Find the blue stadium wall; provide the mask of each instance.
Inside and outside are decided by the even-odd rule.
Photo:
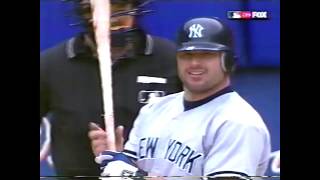
[[[234,31],[238,60],[237,64],[242,68],[263,68],[268,67],[280,69],[280,0],[157,0],[146,7],[156,11],[139,18],[139,22],[144,29],[151,34],[164,37],[174,41],[177,29],[187,20],[191,18],[204,16],[209,17],[218,17],[230,25]],[[266,86],[251,85],[256,87],[249,89],[242,88],[241,84],[250,84],[249,79],[251,78],[244,75],[242,79],[235,79],[235,85],[239,84],[240,91],[258,110],[262,115],[267,117],[267,124],[271,132],[273,157],[267,175],[280,175],[276,167],[280,164],[275,160],[278,160],[280,151],[280,110],[279,73],[268,75],[261,75],[264,80],[252,78],[252,81],[262,82]],[[71,37],[82,30],[80,27],[71,27],[69,24],[77,22],[75,17],[68,16],[72,11],[73,4],[69,3],[63,3],[59,0],[40,0],[40,51],[47,49],[64,40]],[[258,11],[268,11],[269,20],[229,20],[226,13],[233,10]],[[40,168],[40,175],[54,175],[53,169],[49,167],[46,161],[42,161]],[[266,99],[256,100],[264,96],[262,91],[268,91],[271,95],[267,102]],[[270,86],[267,86],[269,82]]]

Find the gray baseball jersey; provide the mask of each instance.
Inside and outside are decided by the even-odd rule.
[[[124,152],[137,159],[138,166],[152,175],[171,176],[236,176],[257,176],[264,175],[268,164],[271,149],[269,132],[265,124],[260,116],[249,103],[248,103],[237,93],[233,91],[219,96],[208,102],[190,110],[184,111],[183,100],[184,92],[169,95],[147,105],[142,108],[135,122],[128,141],[125,145],[125,150]]]

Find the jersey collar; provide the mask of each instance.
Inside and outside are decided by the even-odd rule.
[[[226,87],[212,95],[203,99],[196,101],[188,101],[184,99],[183,102],[184,107],[184,111],[187,111],[191,109],[195,108],[208,102],[222,95],[230,92],[234,92],[234,91],[231,86],[228,86]]]

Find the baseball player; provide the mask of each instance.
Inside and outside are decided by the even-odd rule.
[[[102,170],[102,176],[110,176],[133,175],[140,176],[146,174],[156,176],[181,176],[185,177],[196,176],[205,176],[211,179],[223,179],[227,177],[237,179],[250,179],[250,176],[263,176],[267,168],[271,148],[269,132],[263,120],[256,110],[237,93],[231,87],[230,76],[234,68],[233,40],[231,31],[219,18],[195,18],[188,21],[182,26],[177,39],[177,63],[179,76],[183,83],[184,91],[161,98],[144,106],[141,110],[122,152],[100,151],[98,140],[106,138],[98,134],[103,130],[95,128],[89,133],[95,154],[99,154],[96,158],[96,162],[100,163]]]
[[[96,46],[93,32],[90,0],[70,0],[75,6],[76,12],[79,17],[79,23],[74,23],[83,26],[83,32],[51,48],[40,53],[40,119],[50,114],[51,130],[51,149],[54,166],[58,176],[67,176],[71,179],[75,176],[100,176],[99,166],[94,162],[94,158],[88,137],[89,123],[94,122],[104,128],[104,122],[100,115],[104,114],[102,107],[102,93],[100,80],[98,60],[96,56]],[[141,107],[152,100],[150,94],[155,93],[160,96],[182,91],[182,87],[176,72],[175,53],[175,44],[163,38],[150,35],[139,26],[137,16],[146,15],[148,9],[144,5],[147,0],[111,0],[112,5],[111,32],[111,40],[113,91],[115,125],[121,125],[125,127],[124,140],[125,140]]]

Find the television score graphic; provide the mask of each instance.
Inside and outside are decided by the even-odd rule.
[[[227,14],[228,19],[237,19],[241,20],[258,19],[268,19],[268,12],[266,11],[228,11]]]

